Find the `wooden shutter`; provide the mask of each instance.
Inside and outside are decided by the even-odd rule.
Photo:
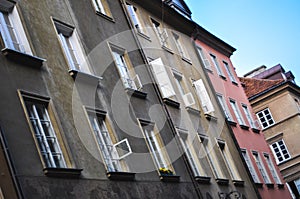
[[[203,79],[200,79],[196,81],[195,80],[194,84],[197,94],[201,102],[204,113],[209,113],[214,111],[214,108],[211,101],[206,89],[202,80]]]
[[[150,62],[151,65],[154,73],[155,75],[156,80],[159,85],[161,92],[164,98],[167,98],[175,95],[175,92],[172,85],[168,75],[165,67],[160,57]]]

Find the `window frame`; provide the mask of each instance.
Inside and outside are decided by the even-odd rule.
[[[271,151],[272,151],[275,158],[277,164],[280,164],[285,162],[289,160],[290,158],[291,160],[291,156],[287,147],[283,139],[281,139],[277,141],[272,143],[273,144],[270,144]],[[287,158],[284,157],[284,153],[283,153],[280,145],[279,142],[282,142],[285,149],[289,157]],[[276,152],[273,146],[275,143],[276,145],[276,146],[278,149],[281,157],[283,157],[283,160],[280,161],[279,158],[276,154]]]
[[[271,182],[269,174],[268,174],[264,164],[261,158],[259,153],[256,151],[252,151],[252,154],[257,167],[265,184],[269,184],[273,183]]]
[[[255,123],[251,114],[249,110],[247,105],[246,104],[242,104],[242,108],[246,117],[251,128],[258,128],[255,124]]]
[[[262,110],[257,112],[256,115],[259,121],[262,128],[265,129],[270,127],[276,124],[276,123],[269,108],[266,108]],[[262,119],[264,119],[267,124],[267,126],[264,126],[263,123],[265,122],[262,122]],[[267,117],[267,115],[271,115],[269,116],[271,117],[268,121]],[[266,114],[265,111],[268,111],[269,113],[270,114]],[[271,124],[270,124],[269,120],[274,122]],[[262,117],[259,116],[259,114],[262,114]]]
[[[193,81],[193,85],[196,91],[198,97],[200,101],[201,106],[205,114],[211,114],[215,110],[210,96],[202,79],[197,79],[199,80]]]
[[[177,49],[180,54],[180,56],[184,59],[188,61],[190,61],[189,55],[186,49],[182,43],[182,37],[177,34],[173,32],[172,31],[173,37],[173,38],[175,42]]]
[[[223,64],[228,75],[230,80],[234,83],[237,84],[237,82],[233,72],[232,71],[230,65],[225,61],[223,61]]]
[[[251,175],[255,183],[261,183],[260,179],[259,179],[256,171],[254,167],[251,159],[246,149],[241,149],[242,155],[245,161]]]
[[[270,155],[266,153],[263,154],[264,157],[268,167],[272,176],[274,181],[275,181],[276,184],[281,185],[282,183],[280,178],[276,170],[272,160],[270,157]]]
[[[224,72],[223,72],[221,67],[220,66],[218,62],[217,56],[213,54],[210,54],[210,57],[216,70],[217,70],[217,74],[223,78],[225,77],[224,74]]]
[[[143,21],[139,12],[139,8],[138,10],[137,7],[130,3],[126,2],[126,9],[128,13],[130,16],[131,21],[134,27],[137,31],[139,33],[148,38],[148,36],[146,36],[146,32],[145,25]]]
[[[101,16],[108,17],[111,21],[112,19],[112,14],[108,4],[107,0],[91,0],[92,5],[95,10],[96,14],[100,15]]]
[[[230,112],[226,102],[225,99],[222,94],[216,93],[217,97],[222,108],[224,112],[225,116],[228,121],[233,121],[233,119]]]
[[[245,125],[245,121],[241,113],[236,101],[232,99],[228,100],[230,101],[230,104],[236,118],[238,123],[240,124],[238,125]]]
[[[170,43],[168,33],[166,28],[162,27],[162,24],[160,23],[156,20],[151,17],[150,16],[150,20],[155,33],[159,40],[159,41],[163,48],[165,48],[169,51],[172,52],[172,50],[170,48]]]
[[[210,62],[206,55],[205,54],[205,49],[200,46],[196,45],[197,52],[199,55],[204,65],[204,67],[210,71],[212,71],[212,67]]]

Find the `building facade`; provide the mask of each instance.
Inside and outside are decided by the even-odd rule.
[[[238,78],[230,58],[235,49],[224,42],[218,39],[214,35],[208,34],[201,36],[201,31],[197,37],[196,46],[199,56],[202,60],[202,64],[210,79],[215,90],[218,101],[224,112],[226,118],[230,127],[234,133],[248,168],[262,198],[291,198],[290,194],[276,164],[272,153],[264,138],[264,135],[260,129],[258,121],[254,115],[250,104],[244,91],[241,83]]]
[[[285,180],[289,185],[293,193],[295,198],[299,198],[299,170],[299,156],[300,152],[297,144],[299,140],[299,136],[297,134],[299,127],[299,87],[294,82],[294,78],[291,72],[285,72],[281,65],[277,65],[269,69],[263,71],[252,78],[241,78],[241,80],[245,86],[244,88],[251,104],[257,116],[262,127],[262,131],[274,155],[277,164]]]

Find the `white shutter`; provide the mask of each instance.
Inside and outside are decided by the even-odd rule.
[[[197,94],[201,102],[202,106],[203,109],[205,113],[209,113],[214,111],[214,108],[211,101],[206,89],[202,80],[201,78],[193,83],[195,87]]]
[[[133,153],[132,152],[132,151],[127,138],[126,138],[115,144],[112,146],[114,147],[116,152],[117,152],[118,160],[119,160],[123,159]]]
[[[182,96],[185,104],[186,106],[190,106],[195,104],[195,101],[193,97],[192,92],[191,94],[190,92]]]
[[[133,79],[135,85],[137,90],[141,90],[143,86],[138,75],[135,75],[135,77]]]
[[[154,73],[155,75],[156,80],[159,85],[161,92],[164,98],[167,98],[175,95],[175,92],[172,85],[168,75],[165,67],[160,57],[150,62],[151,65]]]
[[[142,28],[140,27],[139,26],[140,23],[135,11],[135,8],[131,5],[127,5],[127,8],[129,13],[131,17],[131,19],[135,27],[137,28],[139,28],[137,27]]]

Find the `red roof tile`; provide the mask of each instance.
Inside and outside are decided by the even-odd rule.
[[[285,81],[281,79],[279,80],[269,80],[263,79],[247,78],[243,78],[241,77],[239,78],[242,84],[243,84],[244,90],[248,98],[249,98],[262,92],[270,88],[283,82]]]

